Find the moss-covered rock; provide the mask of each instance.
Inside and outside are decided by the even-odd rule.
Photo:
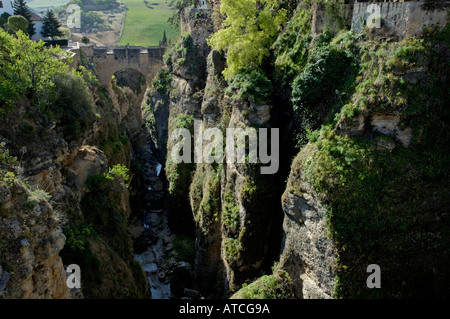
[[[285,271],[276,271],[274,274],[262,276],[253,282],[249,284],[244,284],[242,288],[233,295],[232,294],[231,299],[291,299],[294,297],[293,290],[293,285],[288,273]]]
[[[309,143],[302,148],[293,164],[286,192],[283,198],[286,218],[299,217],[296,229],[308,228],[308,220],[303,217],[311,208],[304,207],[305,201],[311,207],[311,198],[320,205],[311,211],[320,212],[327,226],[322,228],[322,235],[329,234],[336,262],[328,267],[336,273],[332,296],[338,298],[398,298],[426,296],[443,296],[447,294],[448,272],[443,265],[449,261],[448,215],[444,208],[448,205],[449,136],[445,125],[448,111],[443,108],[448,80],[448,27],[442,31],[425,32],[423,38],[380,43],[378,39],[359,40],[353,44],[360,48],[356,57],[360,71],[353,84],[343,86],[344,105],[329,122],[316,131],[308,134]],[[312,244],[296,250],[286,250],[282,257],[283,264],[296,282],[298,273],[292,266],[296,263],[314,265],[298,255],[299,251],[313,252],[315,248]],[[316,269],[309,267],[311,273],[298,283],[305,295],[306,280],[313,278],[316,292],[330,286],[329,276],[320,276],[325,265]],[[371,263],[381,266],[382,289],[367,289],[367,268]],[[300,237],[292,231],[286,237],[287,244]],[[299,198],[298,204],[290,205],[292,198]],[[337,37],[330,44],[338,43]],[[297,208],[301,214],[294,215]]]

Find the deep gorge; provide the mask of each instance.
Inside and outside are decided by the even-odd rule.
[[[268,0],[245,13],[248,21],[267,14],[280,24],[260,20],[256,31],[254,59],[244,62],[236,57],[248,47],[242,45],[251,35],[249,31],[238,38],[219,36],[228,25],[218,15],[217,8],[203,10],[192,8],[184,10],[180,18],[181,37],[167,49],[152,82],[145,86],[135,71],[124,71],[105,88],[99,82],[91,61],[82,55],[71,71],[64,61],[48,57],[59,71],[40,78],[54,96],[48,96],[30,84],[30,90],[9,98],[10,86],[1,86],[0,163],[0,298],[236,298],[299,299],[358,298],[447,298],[450,292],[448,266],[450,255],[449,183],[448,76],[450,49],[448,24],[426,28],[417,35],[418,25],[389,29],[392,16],[388,14],[382,29],[349,31],[352,22],[349,7],[305,1],[287,1],[280,5]],[[170,155],[176,143],[169,135],[177,128],[193,132],[196,119],[206,128],[218,128],[224,133],[227,128],[280,128],[278,172],[270,175],[259,174],[262,163],[176,163]],[[0,30],[0,57],[20,66],[16,39]],[[69,264],[81,265],[82,289],[67,289],[65,270]],[[382,289],[367,289],[367,266],[376,263],[382,268]],[[435,7],[412,4],[414,10],[439,18],[448,3],[440,2]],[[12,83],[13,76],[2,66],[2,83]],[[42,50],[21,39],[37,57]],[[402,4],[395,4],[391,10],[405,14]]]

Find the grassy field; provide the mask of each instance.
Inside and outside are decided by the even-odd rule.
[[[42,11],[46,10],[48,8],[53,8],[61,6],[70,1],[68,0],[30,0],[26,1],[28,6],[33,9],[39,12]]]
[[[164,30],[166,31],[166,35],[168,40],[176,38],[179,33],[179,29],[172,27],[167,21],[173,14],[174,11],[169,8],[164,0],[159,0],[159,2],[153,2],[149,0],[146,5],[143,0],[124,0],[124,2],[128,8],[128,10],[121,40],[119,41],[119,45],[125,45],[129,43],[130,45],[149,46],[158,45],[160,40],[162,40]]]
[[[126,15],[125,23],[123,29],[123,33],[118,45],[125,45],[129,43],[130,45],[149,46],[158,45],[161,39],[162,41],[164,30],[168,40],[175,39],[179,34],[179,28],[175,28],[166,21],[173,16],[174,11],[168,7],[165,0],[149,0],[145,2],[142,0],[121,0],[128,8]],[[39,12],[44,11],[48,8],[54,8],[66,4],[70,0],[28,0],[27,5]],[[120,28],[120,26],[114,26],[114,28]]]

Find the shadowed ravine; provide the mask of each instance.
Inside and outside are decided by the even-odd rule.
[[[135,240],[134,248],[135,258],[141,265],[147,276],[153,300],[154,299],[167,299],[171,298],[170,283],[167,273],[167,268],[168,264],[163,262],[165,255],[171,251],[173,246],[172,242],[174,238],[167,224],[167,217],[163,208],[164,196],[164,185],[161,174],[162,172],[162,165],[156,161],[156,158],[152,152],[150,143],[148,143],[137,151],[137,160],[142,169],[142,175],[144,195],[136,200],[144,201],[142,211],[137,215],[142,216],[143,233]]]

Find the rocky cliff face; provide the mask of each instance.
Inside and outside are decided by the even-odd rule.
[[[448,63],[449,57],[448,28],[426,30],[421,38],[387,39],[368,32],[354,34],[331,20],[336,32],[318,29],[318,14],[305,3],[299,6],[273,44],[263,70],[267,80],[244,82],[263,98],[243,94],[244,88],[225,81],[222,73],[227,65],[227,56],[208,47],[206,39],[220,25],[215,25],[208,10],[186,9],[181,18],[183,35],[165,54],[163,66],[145,93],[141,111],[139,107],[140,95],[112,84],[110,93],[90,82],[91,97],[95,108],[81,129],[71,131],[63,120],[45,118],[24,98],[0,125],[1,142],[12,152],[8,155],[2,143],[2,163],[15,174],[3,174],[0,183],[0,297],[26,297],[64,298],[77,295],[66,288],[64,268],[71,263],[81,264],[84,296],[107,298],[148,296],[147,279],[157,280],[164,289],[164,296],[182,297],[185,288],[196,288],[205,297],[258,298],[397,298],[448,295],[449,228],[448,145]],[[226,143],[226,128],[247,129],[280,128],[280,168],[275,174],[261,175],[261,163],[195,162],[195,129],[217,128]],[[172,155],[180,139],[171,135],[177,128],[190,133],[190,162],[177,163]],[[382,272],[382,289],[369,289],[366,283],[367,265],[378,264]],[[133,257],[133,240],[137,236],[141,260],[146,262],[147,278]],[[146,201],[145,216],[136,216],[133,209],[130,197]],[[146,219],[147,232],[135,224],[136,233],[130,234],[130,222],[134,218]],[[138,177],[130,179],[127,173],[131,166]],[[12,154],[19,159],[20,165],[13,163]],[[165,165],[156,178],[159,163]],[[198,292],[189,291],[190,296],[199,297]],[[166,209],[170,231],[166,226]]]
[[[348,32],[322,32],[310,27],[315,12],[303,4],[298,9],[275,42],[273,64],[266,70],[274,87],[270,98],[256,103],[253,99],[244,98],[221,76],[227,61],[221,53],[208,50],[205,41],[212,29],[208,11],[187,10],[182,18],[184,35],[166,56],[164,71],[155,78],[146,110],[147,124],[164,158],[171,196],[171,223],[175,232],[190,229],[188,221],[193,219],[196,244],[195,276],[198,287],[206,296],[241,296],[250,297],[264,285],[268,296],[276,296],[280,289],[286,292],[278,295],[290,296],[291,289],[296,298],[397,297],[422,294],[413,285],[414,279],[441,295],[445,289],[435,280],[448,276],[434,252],[445,251],[445,243],[431,244],[432,238],[449,238],[445,227],[449,217],[443,210],[446,201],[443,163],[449,158],[432,147],[434,139],[445,145],[443,95],[433,96],[433,91],[449,79],[441,72],[448,53],[447,43],[433,30],[422,39],[393,39],[386,44],[377,35],[355,34]],[[281,128],[281,166],[291,165],[290,172],[283,170],[272,176],[261,176],[258,165],[226,163],[176,164],[171,161],[170,154],[176,142],[169,139],[174,128],[187,128],[192,134],[195,120],[201,121],[203,129],[218,128],[224,133],[226,128]],[[366,285],[368,264],[379,264],[389,282],[384,290],[369,290]],[[437,162],[436,169],[420,165],[419,158]],[[435,205],[422,211],[417,207],[427,207],[427,196],[436,199]],[[401,275],[400,264],[408,265],[411,277]],[[295,136],[299,139],[299,148],[286,141]],[[432,127],[426,118],[433,118],[439,125]],[[264,274],[250,286],[239,289]],[[442,222],[431,225],[433,218]],[[407,243],[413,236],[415,244]],[[278,264],[271,270],[274,260]],[[419,238],[426,240],[418,245]]]
[[[225,60],[222,54],[210,50],[205,41],[213,30],[209,12],[194,10],[184,12],[182,19],[185,32],[181,39],[166,56],[165,71],[155,79],[148,110],[150,120],[155,122],[153,129],[155,142],[166,156],[166,169],[171,197],[169,222],[175,232],[187,232],[190,221],[195,220],[193,227],[196,245],[195,277],[198,285],[206,296],[221,296],[237,289],[249,278],[254,278],[261,274],[263,268],[271,267],[271,244],[276,243],[276,239],[267,236],[271,231],[273,219],[281,213],[280,205],[270,194],[274,177],[260,178],[255,172],[259,171],[259,165],[250,166],[225,163],[174,164],[170,154],[176,141],[170,141],[170,133],[175,128],[187,128],[193,133],[194,120],[199,120],[204,130],[211,128],[219,128],[224,135],[227,127],[246,129],[252,126],[271,128],[271,106],[267,103],[258,103],[232,99],[225,94],[226,83],[222,75],[225,65]],[[260,200],[264,195],[269,202],[265,204]],[[160,141],[167,141],[167,150]],[[161,86],[166,81],[166,88]]]
[[[108,93],[94,83],[90,83],[90,97],[96,113],[91,113],[88,125],[73,134],[68,134],[67,125],[61,122],[57,115],[49,119],[25,99],[16,105],[15,109],[4,116],[0,126],[0,138],[11,155],[19,159],[11,168],[16,176],[1,186],[0,250],[1,254],[0,293],[3,298],[68,298],[93,297],[104,298],[121,296],[148,296],[148,288],[140,266],[134,261],[127,221],[131,218],[130,191],[117,179],[108,186],[106,182],[102,186],[95,184],[95,177],[101,177],[108,173],[108,168],[120,163],[129,168],[131,161],[131,149],[128,137],[140,127],[140,115],[133,92],[125,92],[120,88]],[[82,290],[69,290],[66,283],[66,267],[70,264],[78,264],[81,268]],[[117,231],[122,232],[122,239],[115,239]],[[108,206],[100,207],[109,195]],[[103,213],[113,214],[102,220]],[[125,128],[120,128],[120,123],[124,123]],[[117,218],[113,222],[109,218]],[[114,115],[114,105],[117,111]]]
[[[330,102],[329,119],[322,122],[321,129],[310,135],[293,162],[285,193],[282,198],[285,217],[283,227],[285,231],[279,267],[286,270],[293,280],[296,296],[300,298],[333,298],[376,297],[399,298],[424,295],[422,289],[439,296],[447,295],[445,287],[437,282],[448,275],[435,251],[441,251],[443,259],[447,260],[446,247],[448,218],[442,207],[446,206],[446,187],[442,177],[448,173],[441,165],[449,160],[445,152],[448,135],[444,132],[447,112],[443,110],[442,95],[434,95],[449,78],[442,72],[448,56],[448,42],[438,35],[441,31],[428,32],[419,39],[394,40],[386,44],[377,37],[367,37],[354,42],[360,48],[354,57],[359,65],[354,88],[338,87],[341,102]],[[372,263],[381,267],[382,289],[369,289],[366,284],[367,268]],[[294,95],[303,79],[302,74],[292,86]],[[439,151],[435,148],[436,143],[444,148]],[[432,160],[434,167],[425,165]],[[429,207],[431,197],[435,206]],[[435,119],[431,125],[428,116]],[[402,53],[400,47],[409,49]],[[438,237],[444,241],[434,242]],[[437,55],[436,60],[428,58]]]
[[[336,258],[333,243],[327,232],[326,219],[326,212],[318,195],[302,175],[302,169],[297,158],[293,164],[293,169],[289,177],[287,188],[282,198],[283,208],[285,215],[283,226],[284,233],[280,261],[278,266],[288,272],[292,280],[296,297],[304,299],[328,299],[333,297],[335,273],[334,268]]]
[[[1,245],[3,258],[0,270],[0,296],[4,298],[69,298],[69,291],[67,287],[65,270],[59,254],[65,243],[65,238],[55,217],[55,212],[50,204],[22,185],[18,184],[11,188],[1,187],[1,200],[2,208],[0,228],[1,232]]]

